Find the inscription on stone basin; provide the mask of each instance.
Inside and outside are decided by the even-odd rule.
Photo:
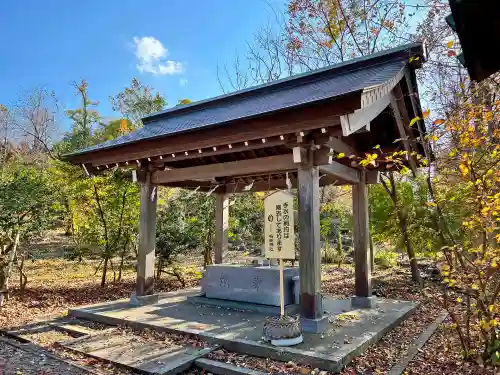
[[[280,306],[280,291],[279,268],[266,266],[252,267],[241,265],[230,265],[223,264],[208,266],[201,281],[202,293],[208,298],[213,298],[244,302],[276,306]],[[293,282],[292,278],[299,275],[299,268],[284,268],[284,301],[285,305],[294,304]]]

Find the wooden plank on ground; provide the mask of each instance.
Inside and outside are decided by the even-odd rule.
[[[416,356],[420,350],[448,315],[446,311],[438,315],[435,321],[419,336],[414,340],[413,340],[408,349],[406,355],[403,359],[399,361],[392,367],[388,373],[388,375],[401,375],[412,360]]]
[[[145,338],[138,335],[126,334],[115,332],[116,333],[92,336],[85,340],[63,345],[67,349],[109,362],[130,370],[144,374],[158,375],[159,374],[177,374],[189,368],[197,358],[202,357],[216,348],[216,346],[201,348],[195,348],[187,344],[178,344]]]

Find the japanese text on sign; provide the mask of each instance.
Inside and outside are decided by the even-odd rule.
[[[293,196],[287,192],[283,191],[279,191],[271,194],[264,199],[265,219],[265,256],[268,258],[295,259],[294,231],[293,216]]]

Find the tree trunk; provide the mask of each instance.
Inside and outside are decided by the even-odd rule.
[[[343,255],[342,236],[340,228],[338,228],[337,233],[337,241],[338,263],[338,268],[341,268],[342,261],[343,261],[342,257]]]
[[[21,295],[25,293],[24,292],[27,282],[27,277],[25,273],[23,272],[25,259],[25,255],[23,253],[19,267],[20,285],[20,289]]]
[[[397,209],[398,219],[400,226],[401,231],[406,248],[407,254],[409,258],[410,262],[410,267],[413,281],[421,285],[420,271],[419,273],[418,264],[415,256],[415,252],[413,248],[411,240],[409,236],[408,230],[407,215],[404,209]]]
[[[11,275],[14,262],[16,255],[20,237],[20,232],[18,231],[15,238],[14,244],[10,251],[8,264],[7,265],[7,277],[5,281],[5,285],[8,285],[8,279],[9,279]]]
[[[177,279],[181,284],[182,288],[185,288],[186,286],[185,280],[181,273],[179,269],[174,266],[173,268],[172,266],[172,272],[166,272],[169,274],[177,278]]]
[[[124,260],[125,252],[126,247],[125,246],[121,254],[119,268],[118,272],[118,276],[117,281],[120,282],[122,281],[122,273],[124,264]]]
[[[19,243],[20,235],[20,231],[17,231],[14,242],[9,252],[9,255],[7,263],[3,265],[2,269],[0,271],[0,307],[4,305],[4,301],[8,299],[8,289],[9,280],[11,276],[14,262],[17,250]]]
[[[212,264],[213,262],[211,254],[211,248],[208,244],[205,248],[204,253],[204,266],[206,269],[206,266]]]
[[[211,248],[212,248],[212,230],[208,229],[205,247],[204,252],[204,267],[206,268],[207,265],[209,265],[213,264]]]
[[[163,267],[163,261],[161,257],[159,257],[158,260],[156,276],[157,281],[158,280],[160,280],[161,275]]]
[[[101,283],[101,287],[104,287],[106,282],[107,271],[108,265],[108,258],[105,258],[104,260],[102,276]]]
[[[65,236],[72,236],[74,233],[74,223],[73,212],[71,208],[71,206],[68,199],[65,199],[63,203],[65,207],[65,208],[69,213],[65,227]]]
[[[111,257],[109,261],[110,265],[110,266],[113,272],[113,282],[114,284],[117,280],[117,276],[116,273],[112,259]]]
[[[391,198],[395,210],[397,215],[400,228],[402,236],[410,262],[411,273],[412,275],[412,280],[420,284],[421,282],[420,273],[418,269],[418,265],[417,261],[415,257],[415,252],[412,245],[411,239],[408,232],[407,213],[404,207],[399,207],[398,200],[396,184],[394,177],[394,173],[391,171],[389,173],[389,177],[390,187],[382,178],[381,180],[382,184],[387,192]]]

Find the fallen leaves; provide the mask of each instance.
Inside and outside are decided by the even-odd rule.
[[[41,346],[45,347],[49,347],[54,345],[55,343],[72,339],[72,338],[76,337],[69,334],[53,329],[55,330],[50,330],[43,332],[32,333],[28,333],[20,335],[20,337],[24,338]]]
[[[117,283],[108,283],[104,289],[99,287],[99,275],[92,276],[94,263],[81,264],[58,259],[43,261],[36,261],[29,271],[29,285],[23,297],[14,289],[10,300],[0,312],[0,323],[3,327],[23,324],[49,314],[60,314],[70,307],[129,297],[135,283],[135,274],[133,268],[126,269],[123,282]],[[407,268],[396,267],[385,270],[376,269],[373,275],[373,285],[374,293],[381,297],[420,302],[421,306],[416,313],[386,335],[377,343],[369,347],[363,355],[357,357],[341,374],[348,375],[359,373],[386,373],[394,363],[404,355],[410,344],[434,319],[442,308],[439,303],[441,295],[439,284],[428,282],[423,290],[409,283],[410,276]],[[489,375],[494,373],[477,365],[461,361],[453,331],[445,331],[450,343],[443,347],[438,346],[445,342],[442,332],[425,345],[417,358],[408,369],[408,374],[423,374],[434,375],[463,373],[458,369],[467,367],[466,375]],[[327,372],[290,362],[286,363],[239,354],[220,349],[210,354],[210,358],[249,368],[274,373],[295,373],[325,375]],[[354,294],[354,274],[352,267],[346,266],[341,267],[323,266],[323,292],[337,297],[347,297]],[[82,364],[94,366],[105,373],[122,373],[97,360],[81,355],[77,355],[54,345],[61,338],[56,334],[52,337],[43,335],[29,338],[48,347],[59,355]],[[148,330],[136,331],[121,326],[120,331],[126,335],[132,335],[134,340],[161,340],[167,344],[178,344],[202,347],[206,344],[195,337],[166,334]],[[166,278],[156,283],[157,290],[166,291],[179,289],[180,285],[174,279]],[[339,320],[348,322],[357,320],[356,314],[346,313],[341,315]],[[196,285],[198,281],[194,277],[188,280],[188,286]],[[199,325],[195,329],[205,329],[206,327]]]
[[[453,331],[445,325],[441,325],[430,339],[409,365],[407,368],[408,374],[432,374],[453,375],[457,374],[466,375],[492,375],[496,374],[495,370],[491,367],[487,368],[484,364],[464,362],[461,357],[458,339]]]
[[[440,291],[438,285],[431,283],[425,289],[421,290],[415,286],[409,285],[408,281],[410,277],[409,271],[405,268],[396,267],[385,270],[377,269],[373,272],[373,290],[380,297],[404,300],[410,300],[422,303],[417,311],[400,325],[382,337],[380,341],[370,347],[361,355],[355,358],[352,363],[343,370],[342,375],[363,374],[375,374],[377,370],[381,373],[386,373],[405,353],[413,339],[419,336],[421,332],[431,324],[441,309],[439,302]],[[324,270],[329,276],[328,281],[323,284],[323,290],[328,292],[337,298],[342,297],[347,297],[353,294],[354,274],[353,269],[330,267]],[[438,375],[438,373],[427,372],[426,375]]]
[[[355,312],[352,312],[348,313],[344,313],[337,315],[337,319],[341,321],[355,321],[359,320],[359,317],[357,313]]]
[[[25,267],[28,278],[27,288],[22,296],[15,283],[11,289],[10,299],[0,310],[0,327],[8,327],[19,326],[38,319],[43,316],[65,316],[68,309],[73,307],[92,304],[124,298],[128,298],[135,289],[135,269],[130,266],[124,271],[123,280],[119,282],[108,281],[104,288],[100,288],[100,275],[93,275],[96,263],[92,261],[87,261],[83,263],[61,259],[46,259],[28,263]],[[165,275],[161,279],[155,281],[155,290],[160,292],[177,290],[181,288],[180,283],[172,277]],[[186,287],[196,286],[200,281],[194,274],[188,277]],[[14,275],[12,279],[16,280],[18,276]]]

